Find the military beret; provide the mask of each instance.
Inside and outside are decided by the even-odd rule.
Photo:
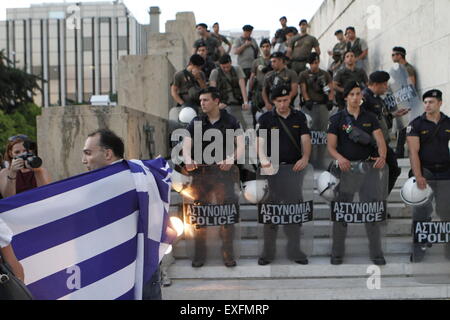
[[[304,23],[308,24],[306,23],[308,23],[306,19],[304,19],[300,21],[299,26],[300,26]]]
[[[361,84],[355,81],[351,81],[345,86],[343,94],[343,96],[345,99],[354,88],[358,88],[362,89],[362,88]]]
[[[390,79],[390,74],[384,71],[376,71],[371,74],[370,74],[369,78],[372,83],[381,83],[388,82]]]
[[[270,96],[271,100],[274,100],[280,97],[282,97],[289,96],[290,92],[291,89],[287,86],[277,86],[271,90],[271,94]]]
[[[253,31],[254,27],[250,25],[246,25],[243,27],[243,31]]]
[[[427,91],[423,96],[423,101],[427,98],[435,98],[442,101],[442,98],[443,94],[440,90],[434,89],[433,90]]]

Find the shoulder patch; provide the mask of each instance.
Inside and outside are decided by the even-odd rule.
[[[408,134],[410,134],[412,131],[413,127],[411,125],[407,127],[406,132]]]

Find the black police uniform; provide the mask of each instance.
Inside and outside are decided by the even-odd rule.
[[[377,152],[375,146],[370,144],[364,145],[353,141],[346,130],[350,120],[353,127],[357,127],[372,136],[373,132],[381,128],[379,123],[374,115],[362,109],[357,119],[356,119],[345,109],[331,117],[328,132],[337,136],[337,152],[350,161],[364,161],[371,157],[376,156]],[[342,175],[338,189],[338,199],[335,201],[344,202],[352,202],[356,192],[360,189],[360,202],[378,201],[381,197],[388,195],[379,195],[380,189],[376,181],[380,180],[373,174],[377,171],[372,170],[365,174],[358,172],[350,172]],[[377,260],[383,257],[380,228],[378,223],[366,223],[365,226],[369,242],[370,259]],[[333,222],[333,234],[332,259],[343,259],[345,252],[345,240],[347,232],[347,224],[340,222]]]
[[[387,148],[386,162],[389,168],[389,178],[388,193],[390,194],[395,185],[399,175],[401,174],[401,169],[399,168],[396,155],[394,151],[389,145],[390,139],[389,134],[389,130],[392,126],[392,119],[390,114],[382,99],[378,96],[373,93],[373,91],[366,87],[363,91],[364,102],[362,106],[365,110],[374,114],[378,120],[386,142]]]
[[[215,166],[201,166],[196,170],[191,173],[193,178],[192,185],[200,199],[207,199],[210,194],[218,191],[224,194],[224,203],[238,203],[239,201],[235,195],[235,184],[238,179],[238,170],[221,171]],[[223,158],[216,161],[224,160],[233,153],[227,155],[226,140],[226,130],[231,129],[236,130],[240,129],[240,125],[238,121],[225,110],[220,110],[220,120],[212,124],[209,120],[206,114],[194,118],[187,128],[192,138],[194,139],[194,130],[195,122],[201,122],[202,126],[202,137],[205,132],[210,129],[216,129],[222,132],[223,140]],[[223,242],[222,249],[223,258],[225,263],[229,263],[234,261],[234,248],[233,244],[234,238],[234,225],[226,225],[220,227],[220,236]],[[205,263],[207,249],[206,238],[207,235],[206,228],[198,228],[195,233],[195,247],[194,262],[201,264]],[[202,155],[205,148],[215,141],[202,141]],[[192,152],[192,156],[194,151],[195,141],[193,139]],[[213,176],[217,178],[213,181],[211,178]],[[216,156],[213,152],[212,156]]]
[[[407,133],[409,137],[419,137],[420,141],[420,147],[419,156],[421,163],[423,176],[427,179],[428,184],[432,188],[436,203],[436,214],[444,221],[450,221],[450,200],[449,191],[446,187],[450,185],[450,153],[449,149],[450,131],[450,118],[441,112],[441,118],[438,124],[428,120],[425,114],[413,120],[407,129]],[[433,212],[433,206],[431,202],[426,205],[419,207],[413,207],[413,222],[419,221],[423,221],[427,222],[431,221],[431,215]],[[419,262],[426,252],[421,249],[422,245],[418,244],[413,246],[415,262]],[[450,245],[447,243],[445,252],[448,259],[450,259]],[[449,182],[443,182],[444,180]]]
[[[267,132],[267,140],[264,142],[267,147],[267,156],[271,157],[271,130],[279,130],[279,153],[281,165],[294,165],[302,158],[301,139],[302,135],[310,135],[306,117],[302,112],[291,109],[291,113],[286,119],[282,118],[287,127],[297,143],[297,147],[284,129],[280,121],[280,117],[275,110],[265,113],[259,120],[258,136],[261,136],[261,130],[265,129]],[[275,202],[284,201],[288,203],[289,199],[297,199],[302,193],[301,186],[303,182],[295,181],[298,175],[292,175],[292,171],[280,169],[279,174],[272,176],[268,176],[270,200]],[[283,227],[287,237],[287,255],[289,259],[301,263],[307,263],[307,258],[300,248],[300,227],[297,225],[287,225]],[[264,225],[264,246],[261,258],[269,262],[273,261],[275,257],[276,245],[276,241],[278,225]]]

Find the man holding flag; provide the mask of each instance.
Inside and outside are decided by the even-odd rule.
[[[0,217],[7,223],[14,233],[12,244],[18,258],[24,267],[26,276],[26,284],[36,299],[47,300],[123,300],[156,298],[150,294],[156,282],[152,276],[159,276],[158,265],[176,234],[169,226],[170,169],[164,159],[158,159],[151,161],[123,160],[124,151],[123,142],[109,130],[98,130],[88,137],[83,152],[83,162],[91,172],[32,190],[0,201]]]

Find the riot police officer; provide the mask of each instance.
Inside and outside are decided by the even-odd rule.
[[[449,185],[445,181],[450,181],[450,153],[449,149],[450,131],[450,118],[441,112],[442,102],[442,91],[434,89],[427,92],[423,95],[423,99],[426,113],[412,121],[407,129],[407,141],[410,153],[410,160],[413,174],[414,174],[418,188],[424,190],[428,183],[433,190],[436,202],[436,211],[441,220],[446,221],[450,221],[450,203],[449,190],[440,190],[439,186]],[[433,210],[431,203],[427,205],[413,208],[413,222],[418,221],[430,221]],[[421,262],[425,254],[426,245],[414,245],[411,260],[414,262]],[[445,253],[447,259],[450,259],[450,247],[447,243]]]
[[[394,112],[389,111],[380,96],[384,95],[388,89],[388,82],[390,78],[389,73],[382,71],[376,71],[369,76],[369,82],[368,87],[363,90],[363,94],[364,102],[362,106],[366,111],[370,112],[376,116],[380,124],[387,147],[387,155],[386,162],[389,167],[389,181],[388,192],[390,194],[395,185],[398,177],[401,173],[401,169],[399,168],[395,152],[389,147],[390,137],[390,130],[392,127],[392,123],[393,117],[399,117],[405,115],[409,112],[407,109],[401,109]]]
[[[235,183],[238,179],[234,176],[236,170],[231,170],[235,162],[243,156],[244,152],[244,138],[242,130],[240,132],[240,124],[234,117],[225,110],[220,110],[220,93],[217,88],[210,87],[200,91],[200,101],[203,114],[193,119],[187,129],[190,133],[190,137],[185,137],[183,141],[183,156],[187,171],[193,175],[193,187],[200,198],[205,200],[209,197],[227,199],[234,202],[239,201],[235,198]],[[230,267],[236,266],[236,262],[234,256],[233,241],[234,237],[234,225],[222,225],[220,228],[220,235],[223,241],[222,253],[225,266]],[[194,239],[195,243],[194,256],[192,266],[198,268],[204,265],[206,257],[206,234],[207,236],[206,228],[200,228],[195,232]],[[213,151],[211,155],[214,159],[206,159],[205,150],[212,143],[203,139],[204,135],[210,129],[219,130],[222,134],[223,151],[221,159],[217,151]],[[235,137],[232,141],[228,141],[226,133],[227,128],[235,130]],[[212,160],[216,163],[219,169],[219,173],[217,173],[217,167],[207,166],[204,165],[211,162]],[[201,150],[202,155],[192,154],[196,150]],[[198,127],[201,131],[201,135],[195,135]],[[212,173],[216,174],[215,179],[211,179]],[[200,144],[201,148],[195,148],[196,144]],[[201,141],[196,139],[198,136],[202,137]],[[232,152],[227,154],[228,150]]]
[[[370,159],[374,161],[373,169],[383,169],[386,163],[386,156],[387,150],[385,141],[378,121],[372,114],[361,108],[362,96],[362,85],[352,80],[344,89],[343,95],[346,100],[347,108],[339,112],[330,118],[330,122],[328,132],[328,150],[331,156],[336,159],[340,170],[344,173],[351,171],[351,162],[356,161],[364,161]],[[345,252],[345,241],[347,230],[347,224],[342,222],[333,222],[333,244],[332,249],[331,264],[338,265],[343,263]],[[366,223],[365,226],[369,241],[370,258],[376,265],[383,265],[386,263],[382,252],[380,226],[376,223]],[[373,177],[367,175],[362,177],[363,178],[361,200],[371,197],[372,188],[376,181],[372,181]],[[355,193],[339,190],[339,201],[351,202]],[[356,181],[344,178],[353,177],[349,175],[344,175],[340,185],[340,189],[349,189]]]
[[[275,109],[262,115],[258,123],[258,153],[261,160],[261,167],[271,172],[276,164],[268,160],[268,156],[273,158],[273,152],[278,152],[280,165],[292,165],[293,172],[299,172],[308,167],[311,153],[311,138],[309,129],[307,125],[306,117],[302,112],[295,110],[290,107],[290,87],[286,86],[280,86],[274,88],[271,92],[271,99],[275,106]],[[301,183],[294,181],[291,188],[289,182],[291,177],[295,177],[291,171],[281,177],[278,175],[269,177],[269,188],[273,201],[278,201],[289,193],[301,194]],[[299,264],[308,264],[308,260],[305,254],[300,248],[300,230],[299,225],[292,224],[283,226],[288,239],[287,246],[287,254],[289,259],[294,261]],[[275,242],[278,229],[278,225],[266,224],[264,227],[264,248],[261,256],[258,261],[259,265],[265,265],[269,264],[273,261],[275,254]],[[272,146],[272,141],[271,130],[279,130],[279,137],[278,150],[269,149],[266,155],[264,146]],[[267,139],[263,138],[260,134],[262,129],[267,131]]]

